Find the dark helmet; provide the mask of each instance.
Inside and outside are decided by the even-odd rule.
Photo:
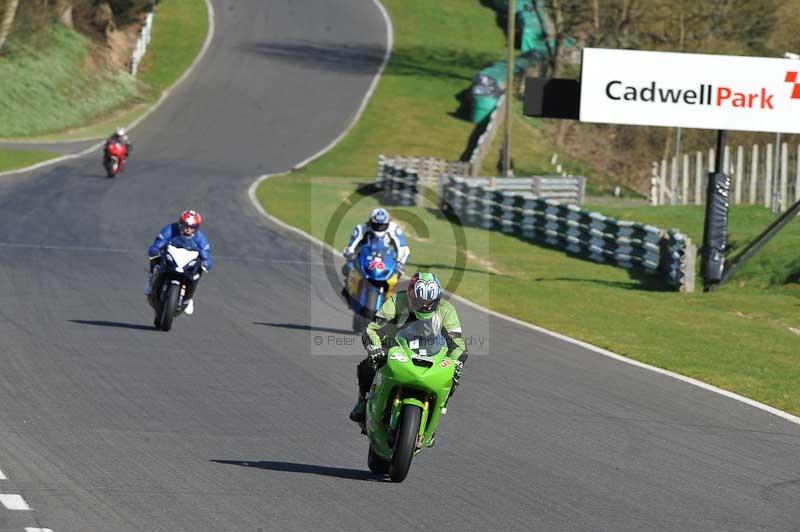
[[[416,272],[409,282],[407,289],[407,294],[410,308],[414,313],[418,319],[430,319],[440,304],[442,293],[441,283],[435,275],[431,273]]]

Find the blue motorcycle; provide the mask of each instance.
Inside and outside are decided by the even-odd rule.
[[[346,285],[349,306],[354,311],[352,326],[354,332],[361,333],[365,330],[367,324],[371,322],[385,300],[394,294],[400,275],[400,271],[396,251],[392,245],[387,243],[385,237],[370,235],[364,243],[358,248],[356,256],[347,274]]]

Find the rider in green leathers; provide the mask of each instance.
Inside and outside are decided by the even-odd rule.
[[[435,328],[439,329],[449,349],[449,357],[455,360],[455,372],[452,391],[454,391],[460,380],[464,364],[468,356],[460,322],[455,307],[447,301],[441,299],[442,289],[439,280],[431,273],[417,273],[411,279],[405,292],[400,292],[386,300],[375,316],[375,321],[369,324],[361,339],[369,355],[359,363],[357,370],[359,385],[359,399],[350,414],[350,420],[357,422],[364,422],[366,406],[366,395],[369,391],[376,372],[386,361],[384,346],[385,340],[394,338],[398,330],[413,322],[421,320],[430,320]]]

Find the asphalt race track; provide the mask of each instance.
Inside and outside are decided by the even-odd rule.
[[[248,200],[247,189],[258,175],[282,171],[322,149],[349,124],[380,65],[387,32],[379,9],[367,0],[214,0],[217,32],[201,64],[159,109],[132,132],[135,150],[125,173],[115,180],[104,179],[99,153],[0,180],[0,451],[0,493],[22,495],[30,511],[0,509],[0,531],[22,532],[27,526],[66,531],[463,531],[800,531],[800,426],[755,408],[674,379],[629,365],[459,305],[465,332],[482,337],[441,428],[437,446],[416,457],[407,481],[399,485],[378,481],[366,471],[367,442],[346,418],[355,397],[355,367],[362,350],[348,333],[349,318],[325,277],[318,248],[262,217]],[[190,206],[203,213],[217,264],[198,289],[195,316],[178,318],[171,333],[156,332],[143,294],[147,247],[159,228]],[[355,346],[326,347],[337,341]],[[316,350],[317,335],[327,344]]]

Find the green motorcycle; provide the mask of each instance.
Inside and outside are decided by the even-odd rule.
[[[386,364],[376,373],[367,403],[365,423],[361,427],[370,440],[368,459],[368,469],[377,474],[388,474],[393,482],[402,482],[406,477],[411,465],[412,458],[424,448],[432,446],[437,427],[441,418],[446,412],[454,375],[455,361],[447,356],[448,349],[443,337],[431,325],[430,319],[413,323],[399,332],[387,354]]]

